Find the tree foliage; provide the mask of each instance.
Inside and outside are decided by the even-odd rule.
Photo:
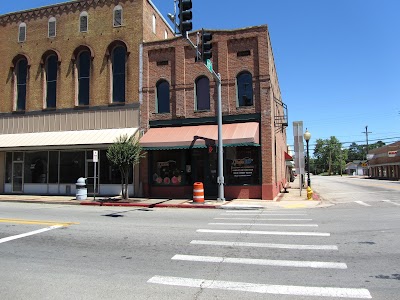
[[[328,139],[317,139],[314,151],[314,161],[309,160],[314,164],[314,170],[318,173],[327,172],[330,176],[333,172],[339,174],[344,168],[347,157],[347,151],[342,150],[342,143],[334,136],[332,136]]]
[[[110,146],[107,150],[106,156],[111,163],[117,167],[118,167],[121,173],[121,183],[122,195],[123,199],[129,199],[128,190],[128,186],[129,174],[130,168],[139,163],[141,158],[145,156],[139,143],[139,139],[134,136],[122,135],[116,139],[115,143]]]

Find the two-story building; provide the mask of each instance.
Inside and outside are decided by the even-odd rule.
[[[140,175],[144,193],[147,197],[182,198],[191,198],[193,183],[198,181],[204,183],[205,195],[213,198],[217,196],[218,157],[216,148],[218,137],[217,115],[218,109],[217,104],[218,94],[216,80],[202,62],[196,62],[196,52],[186,39],[179,37],[166,40],[143,43],[143,83],[141,89],[140,129],[142,133],[141,144],[148,153],[140,168]],[[212,67],[222,77],[222,107],[223,123],[222,127],[225,192],[225,198],[257,198],[271,200],[282,190],[287,181],[286,151],[287,108],[282,99],[267,25],[233,30],[206,30],[213,34],[212,45]],[[188,37],[196,44],[197,32],[193,32]]]
[[[105,195],[117,195],[120,191],[120,173],[106,159],[106,149],[118,137],[125,134],[130,135],[137,133],[139,126],[139,78],[142,53],[141,43],[173,37],[173,31],[150,0],[75,0],[53,5],[0,15],[0,55],[2,63],[0,69],[0,193],[51,194],[75,194],[75,182],[80,177],[87,177],[89,192],[93,191],[94,178],[97,178],[97,193]],[[99,151],[96,177],[94,173],[93,150]],[[133,184],[129,187],[131,196],[136,191]],[[134,185],[139,186],[137,175]]]

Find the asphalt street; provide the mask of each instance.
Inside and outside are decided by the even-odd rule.
[[[101,207],[16,203],[0,203],[0,299],[26,299],[297,299],[397,299],[400,288],[400,243],[398,237],[400,233],[400,200],[376,197],[382,186],[371,188],[360,186],[366,193],[347,201],[342,197],[334,206],[309,209],[264,209],[260,210],[184,209]],[[341,184],[342,179],[313,177],[314,186],[323,196],[327,188],[338,187],[344,192],[356,188],[348,181],[359,183],[351,178]],[[393,182],[388,188],[397,191]],[[370,206],[360,204],[354,201],[363,201]]]

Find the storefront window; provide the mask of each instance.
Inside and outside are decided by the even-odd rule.
[[[24,183],[47,183],[47,179],[48,153],[46,150],[41,152],[29,152],[25,153],[24,166]]]
[[[254,185],[260,184],[259,155],[260,147],[227,147],[225,150],[226,154],[225,167],[226,181],[228,185],[241,185],[245,184]]]
[[[100,161],[100,175],[99,173],[100,180],[100,184],[121,184],[121,174],[119,168],[111,164],[106,155],[107,150],[100,150],[99,163]],[[130,168],[129,181],[129,183],[133,183],[133,168]],[[89,152],[87,153],[91,152],[93,151],[87,151]]]
[[[76,183],[77,179],[81,177],[85,177],[85,151],[78,152],[60,152],[60,183]]]
[[[49,171],[48,182],[51,183],[58,183],[58,167],[59,151],[50,151],[49,154]]]
[[[12,152],[7,152],[6,155],[6,170],[5,183],[11,183],[12,181]]]
[[[185,160],[186,156],[185,150],[178,150],[176,151],[157,151],[153,152],[151,173],[152,175],[152,184],[157,185],[179,185],[184,184],[185,175],[187,172],[191,172],[190,166],[186,166]]]

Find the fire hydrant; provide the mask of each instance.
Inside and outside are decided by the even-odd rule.
[[[313,199],[312,195],[313,197],[313,192],[310,186],[308,186],[307,189],[307,199],[309,200],[313,200]]]

